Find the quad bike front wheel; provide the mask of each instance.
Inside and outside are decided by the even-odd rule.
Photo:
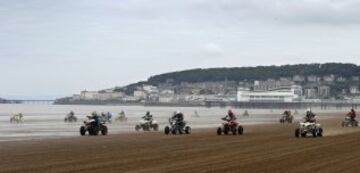
[[[315,139],[317,136],[317,131],[314,130],[312,133],[312,135]]]
[[[352,127],[358,127],[358,122],[354,121],[353,123],[352,121]]]
[[[139,131],[141,129],[140,125],[136,125],[135,128],[136,131]]]
[[[227,135],[228,135],[228,134],[230,130],[229,126],[227,125],[225,125],[224,128],[224,134]]]
[[[323,129],[321,128],[319,128],[317,135],[317,136],[322,137],[323,135]]]
[[[108,130],[107,126],[103,126],[101,132],[102,135],[107,135],[108,134]]]
[[[158,127],[159,128],[158,124],[154,124],[153,126],[153,130],[156,131],[158,131]]]
[[[83,136],[86,134],[86,130],[84,126],[81,126],[80,129],[80,135]]]
[[[174,136],[175,135],[177,134],[177,130],[176,129],[172,129],[171,132]],[[181,131],[180,130],[180,132],[181,132]]]
[[[231,130],[233,135],[236,135],[237,134],[237,130],[236,127],[232,127],[232,129]]]

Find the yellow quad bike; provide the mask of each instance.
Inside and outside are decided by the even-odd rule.
[[[23,114],[21,113],[16,113],[18,114],[13,114],[10,118],[10,123],[23,123]]]

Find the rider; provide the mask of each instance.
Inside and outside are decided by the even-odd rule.
[[[289,110],[285,110],[287,111],[284,111],[283,116],[284,114],[286,118],[289,118],[291,116],[291,112]]]
[[[184,116],[182,112],[178,111],[176,111],[174,115],[173,115],[171,119],[175,120],[175,122],[181,126],[184,126],[185,124],[184,120]]]
[[[93,113],[92,111],[91,117],[88,118],[93,119],[94,119],[95,123],[97,127],[100,127],[100,118],[97,112],[95,110]]]
[[[347,114],[348,118],[349,116],[351,121],[355,121],[356,115],[356,113],[354,109],[350,109],[352,110]]]
[[[145,115],[145,116],[142,117],[145,121],[150,122],[152,122],[153,118],[153,117],[150,113],[150,111],[147,111]]]
[[[306,122],[316,122],[316,116],[309,108],[306,112],[305,121]]]
[[[76,114],[71,110],[69,114],[68,113],[69,117],[72,117]]]
[[[120,117],[125,117],[125,113],[122,109],[120,113],[119,112]]]
[[[107,112],[106,115],[108,121],[110,121],[112,117],[112,113],[111,112]]]
[[[225,120],[224,121],[230,122],[234,122],[236,120],[236,116],[235,115],[231,109],[229,109],[227,115],[221,119]]]

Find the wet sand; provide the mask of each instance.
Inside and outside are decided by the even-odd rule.
[[[294,131],[296,124],[285,124],[245,125],[245,134],[241,136],[217,136],[215,128],[193,130],[193,134],[189,135],[166,136],[161,132],[145,132],[118,134],[112,134],[108,136],[95,136],[75,137],[60,139],[49,139],[29,141],[7,142],[0,142],[0,172],[81,172],[207,172],[358,172],[360,159],[360,128],[344,128],[340,127],[341,118],[319,118],[324,130],[324,137],[320,138],[311,137],[298,139],[294,137]]]

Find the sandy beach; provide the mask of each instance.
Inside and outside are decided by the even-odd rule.
[[[360,168],[357,164],[360,160],[360,153],[358,149],[360,142],[360,128],[344,128],[339,125],[342,119],[340,114],[339,117],[319,116],[320,121],[324,129],[324,137],[320,138],[307,137],[298,139],[294,137],[294,130],[297,124],[279,124],[245,125],[245,134],[241,136],[216,136],[216,128],[195,129],[191,135],[166,136],[161,132],[138,132],[119,134],[112,134],[108,136],[91,136],[23,141],[0,142],[1,167],[0,172],[52,172],[56,173],[65,172],[196,172],[329,172],[357,172]]]

